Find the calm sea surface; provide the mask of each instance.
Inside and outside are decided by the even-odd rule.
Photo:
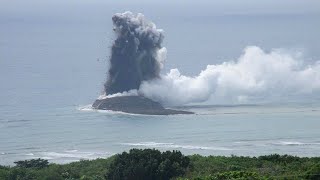
[[[319,15],[307,12],[289,13],[245,14],[220,13],[221,8],[191,6],[178,13],[164,5],[158,6],[122,5],[112,6],[108,4],[68,4],[34,5],[26,4],[22,10],[17,6],[7,6],[4,2],[0,18],[0,164],[12,164],[17,160],[36,158],[45,158],[53,162],[64,163],[81,159],[90,159],[109,156],[133,148],[155,148],[163,150],[177,149],[187,154],[198,153],[204,155],[261,155],[273,153],[288,154],[303,156],[320,156],[320,105],[308,102],[301,104],[236,105],[228,106],[187,106],[182,108],[196,112],[196,115],[144,116],[90,110],[90,105],[101,93],[106,76],[109,48],[113,39],[111,17],[113,13],[128,10],[142,12],[165,31],[165,45],[168,50],[168,59],[163,74],[172,68],[179,68],[182,73],[188,75],[196,75],[209,64],[214,64],[237,59],[247,45],[256,45],[268,51],[274,48],[285,48],[289,50],[303,52],[305,62],[310,63],[320,59]]]
[[[204,155],[243,155],[248,156],[263,155],[272,153],[289,154],[301,156],[319,156],[320,144],[320,133],[319,128],[320,106],[311,105],[305,106],[251,106],[195,106],[186,108],[198,113],[194,115],[152,116],[133,115],[91,110],[89,106],[67,106],[59,108],[50,108],[18,113],[1,109],[1,118],[0,135],[1,139],[0,150],[0,158],[1,164],[10,164],[16,160],[35,158],[44,158],[54,162],[62,163],[82,159],[90,159],[109,156],[131,148],[155,148],[163,150],[169,150],[176,149],[188,154],[198,153]]]

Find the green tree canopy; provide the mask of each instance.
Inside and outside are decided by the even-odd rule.
[[[169,179],[173,177],[179,176],[184,174],[188,166],[190,161],[188,157],[184,156],[180,151],[172,151],[160,152],[159,150],[151,149],[143,149],[145,150],[137,149],[130,149],[129,153],[125,152],[116,156],[114,161],[109,168],[110,170],[106,175],[106,179],[117,179],[121,180],[125,179],[130,180],[141,179],[139,180],[148,179]]]

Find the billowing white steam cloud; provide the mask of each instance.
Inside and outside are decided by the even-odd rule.
[[[278,50],[267,53],[258,47],[252,46],[245,49],[243,54],[238,60],[215,65],[208,65],[206,69],[201,72],[198,76],[192,77],[181,75],[178,69],[172,69],[168,74],[152,80],[143,82],[139,88],[138,93],[166,105],[181,105],[191,103],[195,103],[204,102],[210,99],[215,102],[220,103],[244,103],[262,101],[272,101],[280,98],[288,100],[307,95],[320,95],[320,61],[310,65],[306,65],[296,57]]]

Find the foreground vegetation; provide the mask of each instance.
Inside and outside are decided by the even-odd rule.
[[[198,155],[185,156],[178,151],[169,151],[163,152],[153,149],[133,149],[128,152],[124,152],[106,159],[84,160],[63,165],[55,164],[49,164],[47,160],[39,159],[21,161],[15,162],[16,165],[12,167],[4,166],[0,166],[0,179],[18,180],[45,179],[52,180],[69,179],[95,180],[106,179],[126,179],[130,180],[139,179],[177,179],[182,180],[191,179],[198,180],[235,179],[250,179],[254,180],[259,179],[311,179],[315,180],[320,179],[320,157],[304,158],[287,155],[281,155],[275,154],[266,156],[254,157],[245,157],[233,156],[229,157],[219,156],[210,156],[206,157]]]

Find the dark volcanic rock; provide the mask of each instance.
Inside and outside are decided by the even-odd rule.
[[[193,114],[193,112],[183,111],[180,110],[166,109],[159,103],[151,100],[142,96],[119,96],[121,97],[117,97],[102,99],[98,99],[92,104],[93,108],[98,109],[107,110],[120,111],[128,113],[137,114],[158,115],[163,115],[184,114]]]

